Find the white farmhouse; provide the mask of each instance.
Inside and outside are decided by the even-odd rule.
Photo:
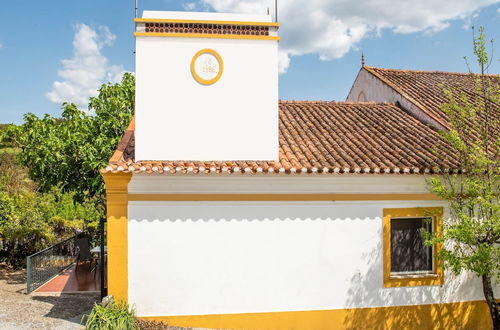
[[[427,191],[425,180],[436,168],[446,172],[460,168],[452,152],[447,159],[437,159],[433,148],[448,148],[437,132],[447,124],[437,110],[425,110],[425,102],[416,104],[405,86],[399,91],[372,72],[384,70],[363,67],[346,102],[284,101],[278,100],[278,24],[266,16],[208,13],[144,12],[143,18],[136,19],[136,116],[103,173],[107,190],[108,216],[108,293],[135,306],[139,318],[167,321],[169,325],[232,329],[367,329],[488,328],[489,320],[480,281],[465,273],[457,278],[444,271],[434,258],[440,246],[424,247],[419,228],[440,231],[449,214],[445,203]],[[418,87],[436,94],[436,88],[429,82]]]

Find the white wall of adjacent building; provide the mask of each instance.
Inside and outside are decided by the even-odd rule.
[[[378,201],[266,202],[156,202],[134,201],[129,203],[128,242],[129,302],[135,305],[139,316],[159,316],[317,310],[407,305],[476,300],[483,299],[480,281],[467,274],[456,277],[446,272],[444,286],[383,288],[382,237],[382,220],[383,208],[445,206],[442,201]],[[156,178],[164,184],[160,190],[164,193],[181,190],[182,183],[167,185],[172,177]],[[131,191],[138,193],[149,177],[139,175],[134,176],[130,185]],[[392,190],[397,191],[398,176],[381,176],[372,177],[385,179],[385,189],[394,183]],[[210,190],[222,192],[225,188],[223,182],[215,189],[215,179]],[[346,188],[332,185],[329,192],[336,193]],[[349,186],[347,177],[339,177],[345,187]],[[235,177],[234,180],[256,180],[250,177]],[[406,176],[419,179],[421,188],[423,184],[421,176]],[[335,177],[329,177],[325,180],[331,185]],[[303,188],[308,190],[305,177]]]
[[[432,125],[435,127],[442,128],[442,125],[438,123],[405,97],[396,91],[391,87],[369,72],[362,68],[359,72],[345,101],[352,102],[367,102],[371,101],[376,102],[386,102],[395,103],[397,102],[405,109],[424,122]]]

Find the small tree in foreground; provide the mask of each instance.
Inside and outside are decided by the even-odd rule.
[[[440,132],[456,151],[456,155],[460,165],[460,172],[455,174],[445,173],[429,179],[430,190],[449,203],[451,220],[445,223],[443,233],[426,234],[428,245],[444,243],[444,247],[438,257],[443,261],[444,267],[450,269],[456,274],[466,271],[470,271],[482,279],[483,291],[490,313],[494,330],[500,329],[500,318],[499,305],[494,296],[493,288],[500,277],[499,261],[500,257],[499,177],[499,149],[500,145],[499,132],[499,114],[500,90],[499,77],[486,74],[489,64],[489,55],[486,49],[486,40],[483,28],[479,28],[479,36],[473,36],[474,53],[480,70],[475,80],[475,93],[467,93],[458,89],[444,91],[450,103],[442,105],[442,111],[448,116],[450,129]]]

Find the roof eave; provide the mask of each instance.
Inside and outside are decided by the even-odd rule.
[[[127,147],[134,133],[135,127],[135,116],[133,116],[131,121],[130,121],[129,125],[122,138],[111,158],[109,159],[109,163],[116,163],[124,160],[123,158],[123,154]]]

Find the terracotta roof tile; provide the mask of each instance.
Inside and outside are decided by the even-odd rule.
[[[446,115],[440,109],[440,105],[449,101],[443,92],[443,89],[451,90],[456,98],[462,91],[471,98],[475,93],[475,81],[480,77],[476,74],[435,71],[421,71],[409,70],[389,69],[364,66],[362,67],[377,77],[402,95],[428,115],[446,128],[448,120]],[[500,80],[499,75],[486,75],[489,84],[500,84]]]
[[[142,161],[134,162],[134,123],[132,122],[123,139],[104,172],[165,173],[194,173],[277,173],[295,174],[316,173],[433,173],[435,168],[441,171],[458,170],[458,164],[453,153],[435,129],[423,123],[395,104],[304,101],[280,101],[279,144],[279,161],[262,161],[252,160],[230,161],[180,161],[172,160]],[[445,151],[448,156],[437,158],[434,152],[436,148]]]

